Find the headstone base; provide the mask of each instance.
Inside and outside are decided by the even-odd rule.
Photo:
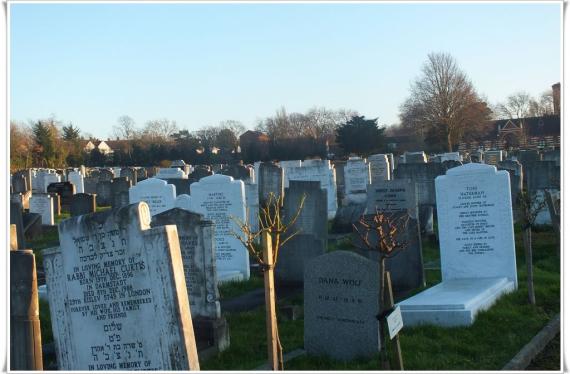
[[[469,326],[473,323],[478,312],[488,309],[504,294],[515,291],[515,283],[504,277],[500,278],[457,279],[445,281],[399,303],[401,309],[404,326],[412,326],[428,324],[446,327],[461,326]]]
[[[197,345],[199,358],[202,360],[206,359],[226,350],[230,347],[230,341],[229,326],[225,318],[216,319],[199,317],[193,320],[194,332]]]

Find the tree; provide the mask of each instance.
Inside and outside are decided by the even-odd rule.
[[[162,144],[167,143],[171,138],[173,134],[177,133],[178,127],[175,121],[171,121],[165,118],[146,122],[145,127],[142,132],[142,137],[145,142],[159,143]]]
[[[130,117],[126,115],[118,117],[118,123],[113,128],[114,136],[118,139],[130,140],[134,139],[138,132],[138,131],[135,125],[135,121]]]
[[[231,216],[240,229],[241,233],[231,232],[234,236],[242,242],[251,257],[257,262],[264,273],[264,280],[265,294],[268,360],[272,370],[283,370],[284,366],[281,341],[279,337],[276,310],[274,279],[274,269],[278,260],[279,251],[285,243],[299,232],[287,233],[298,218],[303,207],[306,196],[302,196],[295,214],[290,219],[288,223],[284,221],[281,209],[284,201],[284,197],[270,193],[265,205],[261,208],[258,215],[259,225],[259,230],[253,230],[251,224]],[[262,244],[261,250],[256,243],[260,237]]]
[[[350,120],[340,127],[337,131],[337,142],[339,143],[346,153],[354,153],[366,156],[382,149],[384,142],[384,128],[378,128],[377,119],[367,119],[363,116],[353,116]]]
[[[32,167],[33,163],[32,160],[34,144],[33,136],[30,128],[24,124],[20,124],[14,121],[11,121],[10,126],[10,169],[14,171],[21,168],[27,168]]]
[[[62,129],[62,139],[66,141],[74,141],[79,140],[80,136],[80,132],[79,128],[76,127],[75,128],[71,122],[68,126],[63,126]]]
[[[531,96],[527,93],[522,91],[511,95],[507,98],[506,102],[498,104],[496,110],[499,115],[503,118],[514,119],[522,119],[530,116],[531,102]]]
[[[465,129],[474,123],[485,123],[489,118],[489,113],[484,110],[475,110],[481,107],[482,100],[478,95],[474,87],[464,72],[460,70],[455,60],[451,55],[443,53],[431,53],[422,68],[421,76],[413,82],[410,88],[410,97],[400,106],[400,119],[405,126],[413,129],[423,138],[428,132],[432,134],[439,134],[444,138],[440,141],[445,144],[448,151],[452,151],[454,147],[461,141]]]
[[[221,149],[223,154],[231,154],[232,151],[236,151],[239,144],[239,141],[233,131],[227,128],[222,128],[218,133],[216,137],[215,143],[217,147]]]
[[[537,99],[531,99],[529,105],[529,116],[534,117],[538,117],[550,115],[554,115],[554,100],[553,95],[551,91],[546,91]]]
[[[57,148],[57,129],[53,120],[49,121],[41,121],[41,120],[32,125],[32,131],[36,145],[35,152],[37,156],[38,165],[49,167],[53,167],[57,166],[58,153],[62,150]]]

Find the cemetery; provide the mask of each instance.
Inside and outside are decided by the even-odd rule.
[[[115,178],[107,168],[82,167],[55,181],[56,169],[14,173],[10,213],[11,251],[11,361],[13,368],[55,370],[499,370],[512,364],[526,345],[548,328],[555,332],[560,311],[559,171],[550,160],[522,163],[499,152],[474,163],[468,155],[409,152],[398,158],[386,153],[340,160],[287,160],[260,163],[192,166],[179,159],[170,170],[161,167],[154,176],[143,168],[117,168]],[[559,349],[559,338],[552,332],[537,351]],[[342,218],[348,230],[338,230],[334,222]],[[524,367],[542,364],[527,357]],[[26,208],[21,194],[29,194]],[[29,185],[24,176],[32,174]]]

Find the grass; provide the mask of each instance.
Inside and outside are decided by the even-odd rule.
[[[257,274],[252,273],[249,280],[245,281],[233,282],[226,282],[219,286],[220,298],[223,299],[228,299],[236,297],[253,290],[265,287],[263,277]]]
[[[519,287],[517,291],[503,297],[490,309],[479,314],[474,324],[468,327],[445,328],[433,326],[409,327],[402,330],[400,336],[405,370],[500,370],[555,314],[560,312],[560,262],[556,254],[556,238],[552,230],[542,229],[533,233],[536,305],[532,306],[527,303],[526,268],[520,227],[515,228]],[[201,364],[202,370],[242,370],[253,369],[266,361],[265,320],[263,309],[248,312],[226,314],[230,323],[231,347],[226,351]],[[342,362],[325,357],[312,357],[305,355],[285,363],[286,370],[379,370],[378,357]],[[279,322],[280,334],[285,353],[303,347],[303,320]],[[559,341],[555,342],[543,359],[537,359],[536,369],[559,369]],[[433,261],[439,259],[439,251],[436,243],[425,240],[423,246],[424,261]],[[428,288],[441,280],[440,270],[426,270]],[[302,294],[288,301],[302,306]],[[335,245],[328,250],[344,249],[344,245]]]

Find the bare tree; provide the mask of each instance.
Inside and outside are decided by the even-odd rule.
[[[234,236],[241,241],[249,253],[259,264],[264,273],[264,279],[266,306],[266,317],[267,337],[268,359],[272,370],[284,370],[282,347],[279,336],[277,322],[275,293],[273,272],[278,260],[279,251],[282,246],[300,231],[288,232],[298,218],[303,207],[306,196],[302,196],[295,214],[290,218],[289,222],[284,222],[281,210],[284,201],[284,197],[270,193],[267,202],[259,211],[258,219],[259,223],[259,230],[253,230],[251,224],[232,217],[239,227],[241,233],[232,232]],[[261,238],[262,246],[261,250],[257,245],[258,238]]]
[[[178,127],[175,121],[171,121],[165,118],[153,120],[146,122],[145,127],[142,132],[143,136],[149,139],[154,142],[162,143],[166,143],[170,140],[172,135],[178,131]]]
[[[554,100],[553,95],[551,91],[546,91],[537,99],[531,99],[529,105],[529,116],[533,117],[537,117],[549,115],[554,115]]]
[[[455,60],[451,55],[443,53],[431,53],[422,68],[421,76],[412,83],[410,90],[410,96],[402,105],[400,109],[400,117],[402,122],[413,128],[423,136],[430,130],[443,137],[442,141],[449,151],[453,151],[453,146],[459,143],[466,127],[473,124],[487,121],[490,113],[486,110],[477,110],[481,105],[482,100],[478,95],[473,85],[464,72],[460,69]]]
[[[497,104],[496,110],[502,118],[515,119],[522,119],[529,116],[530,112],[531,102],[531,96],[525,92],[521,91],[511,95],[507,98],[506,102]]]
[[[118,118],[118,123],[113,128],[113,136],[119,139],[130,140],[134,139],[138,131],[135,125],[135,121],[127,115],[123,115]]]

